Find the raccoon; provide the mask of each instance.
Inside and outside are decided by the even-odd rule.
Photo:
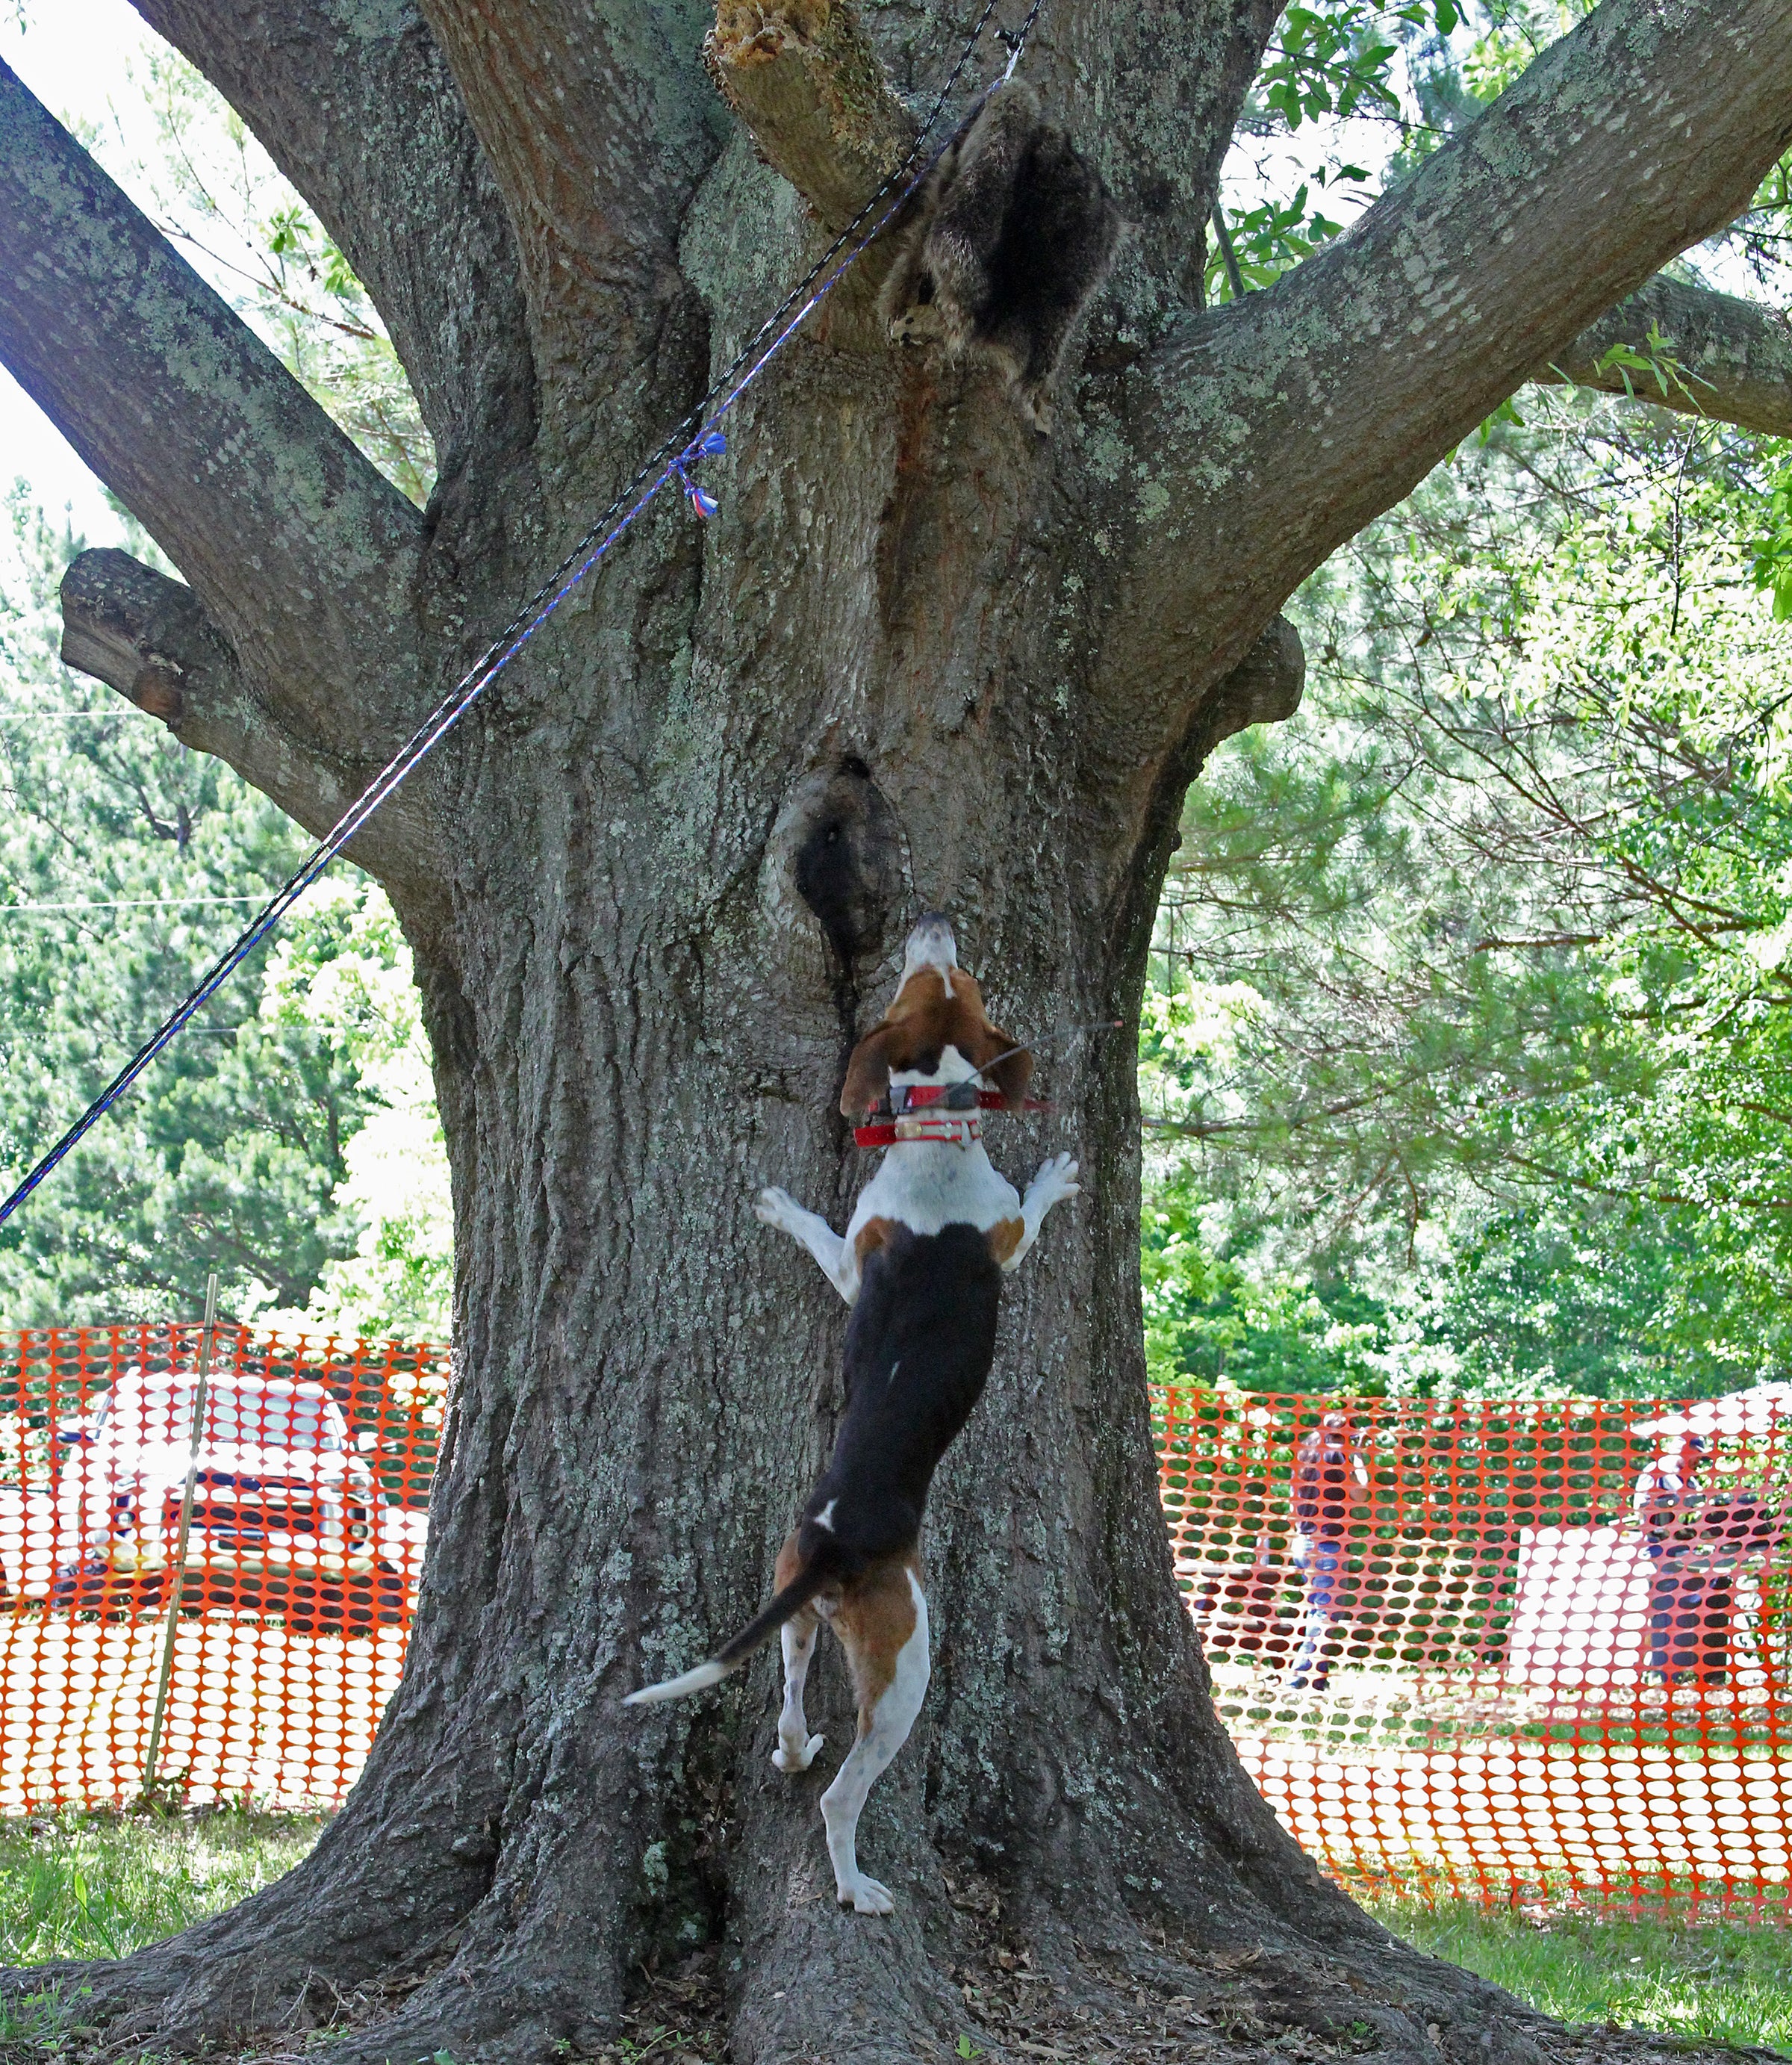
[[[1032,89],[1015,80],[997,87],[955,139],[918,194],[879,303],[891,337],[901,342],[937,336],[950,353],[979,355],[1001,368],[1027,418],[1043,433],[1051,430],[1050,393],[1073,326],[1108,273],[1123,225],[1119,211],[1096,170],[1078,153],[1063,127],[1044,118]]]

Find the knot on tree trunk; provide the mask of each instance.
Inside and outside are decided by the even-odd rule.
[[[1216,746],[1254,725],[1285,721],[1299,708],[1304,686],[1306,657],[1298,631],[1289,620],[1278,615],[1268,626],[1237,665],[1221,679],[1193,716],[1175,778],[1178,785],[1175,806],[1180,810],[1181,789],[1197,775]]]

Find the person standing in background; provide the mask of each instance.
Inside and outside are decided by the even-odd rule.
[[[1649,1591],[1649,1663],[1667,1687],[1682,1682],[1701,1663],[1706,1589],[1705,1574],[1692,1566],[1697,1535],[1696,1510],[1701,1502],[1697,1481],[1706,1446],[1701,1437],[1690,1433],[1665,1442],[1636,1481],[1633,1507],[1652,1566]]]
[[[1301,1443],[1296,1453],[1293,1488],[1294,1532],[1290,1558],[1303,1573],[1305,1586],[1301,1643],[1285,1684],[1290,1691],[1323,1691],[1329,1679],[1330,1661],[1325,1647],[1334,1623],[1348,1617],[1354,1601],[1354,1582],[1348,1566],[1346,1538],[1350,1523],[1370,1503],[1370,1482],[1366,1458],[1343,1412],[1328,1412]]]

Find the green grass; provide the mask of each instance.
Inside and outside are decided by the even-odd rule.
[[[1479,1973],[1552,2016],[1569,2022],[1612,2022],[1720,2042],[1766,2046],[1792,2055],[1792,1929],[1729,1923],[1673,1924],[1560,1914],[1538,1922],[1457,1902],[1433,1906],[1386,1900],[1371,1902],[1371,1912],[1408,1942]],[[0,1965],[120,1955],[166,1936],[248,1895],[287,1870],[309,1851],[323,1825],[318,1819],[233,1811],[120,1816],[71,1814],[0,1824]],[[49,1998],[0,2006],[0,2043],[50,2035],[79,2005]]]
[[[69,1813],[26,1821],[0,1821],[0,1964],[22,1965],[59,1959],[119,1956],[158,1940],[245,1897],[291,1868],[311,1848],[323,1824],[315,1818],[222,1810],[201,1813],[115,1816]]]
[[[1467,1967],[1564,2022],[1612,2023],[1722,2043],[1761,2046],[1792,2054],[1792,1930],[1769,1924],[1708,1923],[1681,1925],[1564,1915],[1534,1924],[1508,1912],[1487,1912],[1463,1903],[1427,1906],[1380,1900],[1370,1909],[1394,1932],[1428,1952]]]

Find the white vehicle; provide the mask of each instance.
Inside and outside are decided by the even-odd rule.
[[[381,1574],[383,1496],[369,1463],[354,1451],[342,1412],[328,1388],[317,1383],[238,1376],[209,1378],[199,1444],[182,1594],[196,1607],[224,1598],[313,1614],[343,1604],[348,1584],[372,1580],[377,1594],[402,1584]],[[192,1454],[197,1374],[129,1372],[103,1396],[95,1412],[58,1430],[61,1461],[54,1498],[58,1570],[50,1594],[52,1606],[107,1606],[160,1601],[178,1553],[181,1509]]]

